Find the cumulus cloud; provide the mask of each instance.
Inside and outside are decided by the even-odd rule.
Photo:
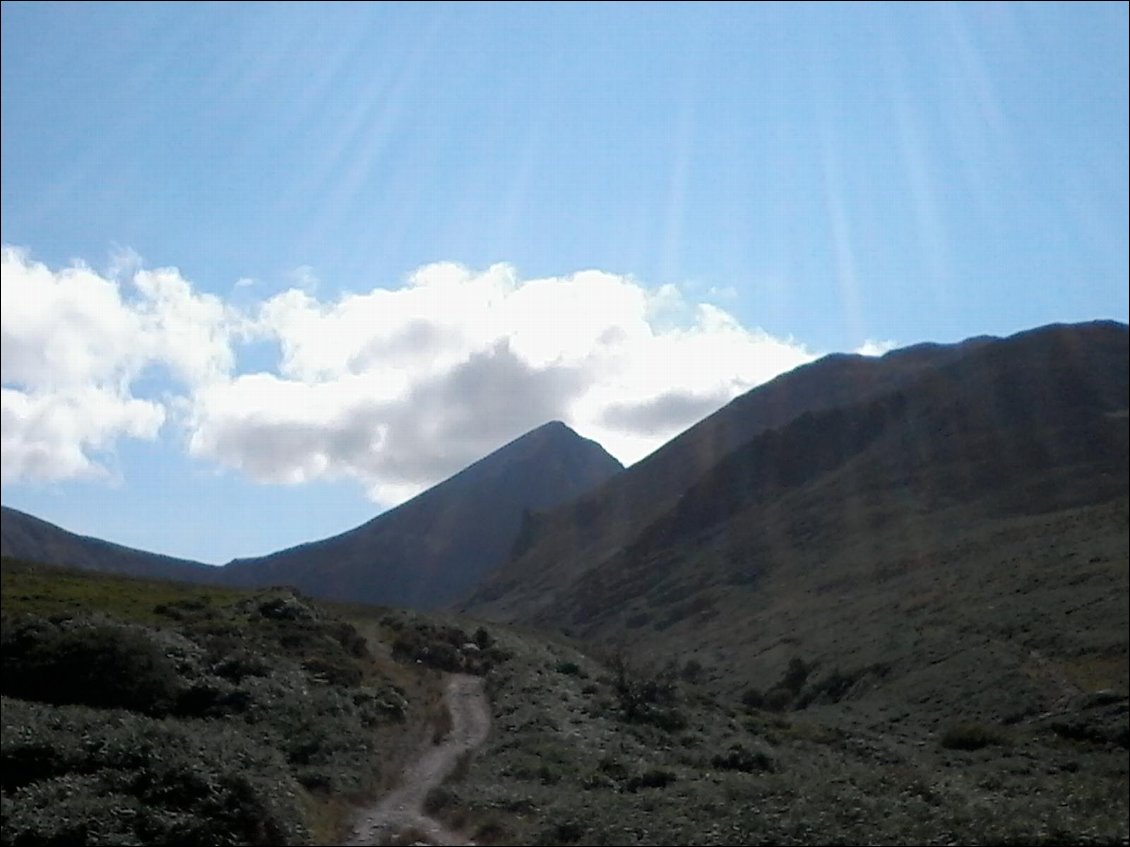
[[[28,392],[6,388],[0,389],[0,420],[2,427],[0,446],[4,481],[25,479],[51,481],[69,478],[108,476],[108,470],[91,456],[111,446],[114,440],[122,436],[153,440],[164,421],[166,413],[160,404],[125,396],[113,390],[91,386],[64,391],[44,392]]]
[[[192,455],[263,483],[294,484],[338,477],[356,480],[380,503],[391,505],[439,481],[513,438],[549,420],[561,419],[629,464],[737,395],[813,357],[801,344],[747,328],[722,307],[690,301],[674,286],[650,288],[629,277],[594,271],[524,281],[505,263],[477,272],[449,262],[420,267],[401,284],[331,297],[319,296],[312,269],[302,268],[295,286],[259,302],[247,302],[248,285],[236,285],[228,302],[199,292],[174,269],[148,270],[132,261],[118,280],[78,265],[55,272],[11,248],[4,252],[4,478],[51,479],[99,472],[98,454],[120,438],[154,438],[169,419]],[[139,396],[136,386],[156,368],[168,378],[161,396]]]
[[[679,427],[687,421],[704,417],[718,408],[730,398],[717,393],[703,396],[682,392],[668,392],[657,397],[633,404],[615,402],[608,405],[602,415],[602,422],[611,427],[637,432],[643,435],[663,434]]]
[[[379,502],[396,502],[438,481],[518,435],[548,420],[561,419],[629,464],[670,437],[744,391],[813,357],[801,345],[747,329],[718,306],[688,302],[673,285],[650,290],[629,277],[594,271],[523,281],[508,264],[476,272],[452,263],[421,267],[398,288],[376,288],[325,302],[298,288],[279,293],[262,304],[252,322],[259,337],[276,341],[281,352],[276,373],[241,376],[195,394],[190,450],[266,482],[300,482],[320,477],[348,477],[358,479]]]
[[[897,342],[889,340],[879,340],[867,339],[858,347],[854,351],[856,354],[870,357],[876,357],[881,356],[897,347]]]
[[[135,396],[133,385],[153,367],[162,367],[183,385],[195,385],[225,377],[232,365],[225,306],[213,296],[197,294],[173,268],[145,272],[129,253],[116,257],[110,274],[103,276],[81,263],[56,271],[30,259],[26,251],[4,246],[0,255],[0,371],[3,429],[1,462],[3,481],[50,480],[107,474],[98,454],[111,450],[119,437],[155,439],[168,415],[165,400]]]

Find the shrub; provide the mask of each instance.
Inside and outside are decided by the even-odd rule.
[[[849,691],[864,672],[860,671],[855,674],[846,674],[836,668],[832,672],[809,687],[797,701],[798,708],[804,708],[814,702],[819,701],[834,703],[839,702]]]
[[[780,712],[786,710],[792,703],[794,696],[792,692],[787,689],[780,687],[775,687],[766,693],[763,703],[763,708],[769,711]]]
[[[323,680],[329,684],[344,687],[356,687],[362,682],[362,672],[359,666],[352,661],[318,656],[307,659],[303,662],[303,668],[317,679]]]
[[[462,669],[462,655],[457,647],[446,641],[434,641],[423,648],[418,655],[419,659],[429,666],[443,671],[456,672]]]
[[[579,843],[585,834],[586,830],[585,826],[582,822],[575,820],[568,820],[553,825],[545,831],[540,843],[552,845],[565,845]]]
[[[345,651],[348,655],[354,658],[366,658],[370,656],[365,638],[358,632],[354,626],[344,621],[336,621],[328,625],[329,632]]]
[[[494,642],[494,638],[490,634],[485,628],[480,626],[476,630],[473,637],[474,642],[480,649],[484,650],[492,646]]]
[[[248,677],[260,677],[267,676],[272,669],[263,656],[256,654],[244,649],[236,649],[231,652],[218,658],[213,669],[215,673],[221,677],[235,682],[239,682]]]
[[[3,704],[4,730],[0,772],[4,774],[4,842],[16,844],[142,844],[159,845],[228,844],[290,844],[308,839],[293,798],[298,788],[279,755],[234,730],[212,722],[173,723],[118,710],[98,711],[76,706],[57,707],[6,699]]]
[[[608,661],[614,675],[613,684],[623,718],[630,722],[654,723],[658,725],[666,719],[658,714],[664,710],[655,707],[673,704],[677,697],[674,669],[669,668],[657,673],[641,673],[632,668],[626,654],[621,650],[612,654]],[[678,723],[678,718],[672,718],[668,723]]]
[[[174,711],[176,715],[187,717],[217,717],[245,712],[251,706],[251,696],[249,692],[235,688],[220,681],[216,683],[200,681],[181,692],[177,699]]]
[[[631,777],[625,784],[625,791],[634,792],[641,788],[663,788],[677,780],[676,774],[668,770],[655,768],[647,771],[639,775]]]
[[[57,704],[79,704],[107,708],[120,707],[155,714],[166,714],[174,705],[179,693],[180,681],[173,663],[146,635],[129,627],[102,625],[75,626],[65,629],[36,619],[14,627],[15,631],[3,639],[3,694]]]
[[[774,771],[774,761],[766,753],[751,750],[736,742],[723,754],[715,755],[711,761],[713,767],[723,770],[732,770],[747,773]]]
[[[778,686],[796,695],[800,692],[808,678],[813,666],[806,663],[802,659],[794,657],[790,662],[787,669]]]
[[[696,683],[701,680],[704,670],[702,664],[697,660],[692,658],[686,662],[680,672],[681,679],[690,683]]]
[[[976,722],[965,722],[951,726],[945,730],[940,739],[941,746],[947,749],[964,750],[977,750],[992,745],[999,745],[1007,743],[1007,737],[999,728]]]
[[[681,732],[688,727],[689,721],[684,712],[674,707],[661,708],[653,707],[647,707],[639,712],[636,719],[642,723],[648,723],[668,732]]]
[[[742,703],[748,708],[762,708],[765,702],[765,695],[761,690],[755,687],[750,687],[745,690],[741,696]]]
[[[431,789],[424,798],[423,807],[424,812],[429,815],[434,815],[455,805],[457,801],[456,796],[452,790],[446,786],[440,785]]]

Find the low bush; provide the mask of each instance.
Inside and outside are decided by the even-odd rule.
[[[4,698],[0,765],[5,787],[4,842],[15,844],[96,843],[170,845],[201,844],[289,844],[305,842],[308,835],[294,800],[299,787],[276,752],[218,722],[181,722],[153,718],[121,710],[94,710],[79,706],[51,706]]]
[[[944,731],[939,742],[943,748],[968,751],[981,749],[988,746],[1006,744],[1008,740],[1004,732],[998,727],[976,722],[963,722],[951,726]]]
[[[655,768],[646,771],[640,775],[629,778],[624,785],[625,790],[629,792],[635,792],[642,788],[662,788],[676,781],[677,777],[671,770]]]
[[[736,742],[723,754],[715,755],[711,760],[712,767],[722,770],[731,770],[746,773],[769,772],[775,770],[774,762],[771,757],[760,751],[751,750]]]
[[[84,704],[98,707],[131,709],[151,714],[166,714],[175,706],[181,686],[174,664],[144,633],[132,627],[68,622],[66,626],[32,618],[19,621],[5,621],[3,628],[3,673],[0,677],[0,691],[7,695],[56,704]]]

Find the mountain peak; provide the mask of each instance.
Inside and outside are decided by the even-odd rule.
[[[558,419],[543,424],[509,442],[412,499],[343,534],[255,559],[238,560],[225,568],[224,580],[246,585],[288,582],[315,596],[421,608],[436,607],[456,599],[507,558],[527,512],[542,512],[579,496],[619,473],[623,466],[594,441],[582,437]]]

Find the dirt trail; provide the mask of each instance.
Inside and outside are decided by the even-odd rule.
[[[474,843],[461,834],[450,830],[440,822],[424,814],[422,804],[429,791],[443,782],[453,771],[460,755],[481,745],[486,739],[490,725],[490,713],[481,677],[457,674],[448,677],[444,693],[452,724],[449,734],[437,744],[427,743],[421,750],[418,758],[407,766],[398,787],[372,805],[362,809],[356,816],[347,845],[427,844],[434,845],[468,845]]]

